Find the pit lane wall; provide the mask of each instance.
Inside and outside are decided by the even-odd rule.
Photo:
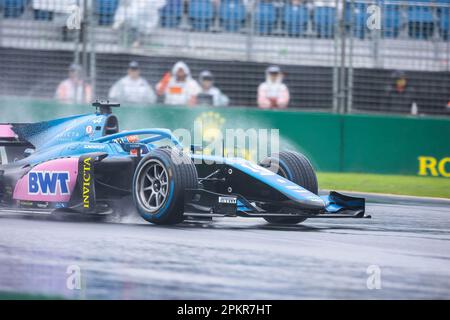
[[[122,129],[134,129],[148,127],[162,127],[174,130],[180,128],[192,129],[195,120],[201,120],[205,131],[212,132],[228,128],[239,129],[279,129],[283,148],[296,149],[308,155],[318,171],[421,175],[450,177],[450,119],[442,118],[369,115],[342,115],[297,111],[264,111],[251,108],[196,108],[157,106],[151,107],[133,107],[124,106],[114,111],[119,117]],[[0,99],[0,123],[13,122],[36,122],[75,114],[92,112],[94,108],[87,106],[71,106],[48,102],[11,99]]]

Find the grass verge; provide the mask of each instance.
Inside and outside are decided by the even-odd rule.
[[[365,192],[380,193],[403,195],[450,198],[450,178],[409,176],[397,175],[363,174],[359,173],[340,173],[320,172],[316,174],[318,175],[319,189],[339,190]]]

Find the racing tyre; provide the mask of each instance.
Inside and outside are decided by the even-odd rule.
[[[318,187],[316,174],[310,161],[302,154],[290,151],[283,151],[273,156],[276,158],[278,155],[279,162],[279,166],[272,166],[275,168],[270,168],[280,175],[313,193],[318,195]],[[304,221],[307,218],[297,217],[290,218],[282,217],[266,217],[265,220],[271,223],[282,224],[296,224]],[[274,160],[273,157],[268,157],[261,162],[261,166],[269,168]],[[281,211],[285,213],[285,210]]]
[[[197,171],[191,159],[185,154],[175,149],[165,148],[160,148],[151,151],[141,160],[134,174],[132,191],[133,195],[133,200],[139,214],[146,220],[155,224],[167,225],[181,223],[184,219],[184,193],[186,188],[197,188]]]

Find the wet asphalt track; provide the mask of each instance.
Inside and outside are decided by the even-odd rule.
[[[184,224],[174,227],[161,227],[148,224],[135,217],[128,217],[119,223],[88,223],[60,222],[0,215],[0,291],[40,294],[79,299],[275,299],[331,298],[372,299],[450,298],[450,206],[444,205],[369,204],[367,210],[373,219],[309,220],[301,225],[289,227],[270,226],[260,219],[229,218],[217,220],[213,223]],[[68,265],[78,265],[81,271],[82,290],[69,290],[66,286]],[[367,290],[368,265],[378,265],[381,271],[381,289]]]

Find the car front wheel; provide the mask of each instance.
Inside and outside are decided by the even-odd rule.
[[[263,160],[260,165],[270,169],[281,176],[291,181],[317,195],[318,193],[318,187],[316,175],[311,162],[302,154],[291,151],[283,151],[271,157],[269,157]],[[305,221],[307,218],[299,217],[266,217],[265,220],[271,223],[282,224],[296,224]],[[280,209],[280,213],[284,213],[293,209]]]
[[[184,197],[185,189],[190,188],[197,188],[197,172],[195,166],[190,158],[179,150],[167,148],[159,148],[151,151],[141,160],[135,172],[133,182],[133,200],[139,214],[146,220],[152,223],[159,224],[175,224],[184,221]]]

